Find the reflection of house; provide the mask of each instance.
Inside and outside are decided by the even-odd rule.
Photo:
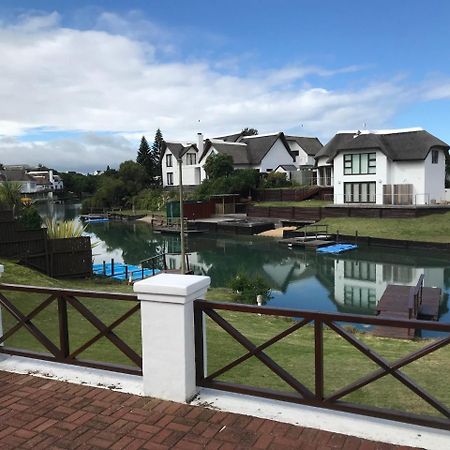
[[[224,154],[232,157],[234,169],[254,169],[264,173],[272,172],[280,166],[284,166],[294,173],[300,167],[313,165],[313,156],[323,145],[315,138],[308,138],[292,136],[287,137],[281,132],[271,134],[263,135],[245,136],[241,133],[204,140],[202,134],[198,133],[198,140],[197,144],[189,143],[185,144],[167,142],[162,158],[163,186],[178,186],[178,169],[177,162],[171,150],[176,148],[181,149],[183,168],[183,183],[187,185],[199,185],[206,177],[204,165],[209,156],[215,154]]]
[[[207,275],[213,264],[207,264],[202,261],[198,252],[193,252],[188,254],[189,268],[197,275]],[[178,270],[181,265],[181,254],[166,254],[166,262],[168,269],[173,270]]]
[[[321,186],[334,186],[334,204],[355,203],[369,203],[395,205],[426,204],[440,202],[445,199],[445,160],[448,155],[449,145],[421,129],[398,130],[367,132],[339,132],[316,154],[317,172],[317,183]]]
[[[444,272],[442,268],[431,267],[423,268],[404,265],[385,264],[368,261],[359,261],[352,259],[335,259],[334,298],[338,306],[339,311],[370,314],[374,312],[377,304],[389,284],[412,286],[416,284],[421,274],[425,275],[425,286],[434,287],[444,287]]]

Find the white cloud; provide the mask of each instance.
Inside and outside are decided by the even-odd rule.
[[[133,34],[127,19],[110,13],[100,15],[94,29],[80,30],[61,27],[57,12],[46,16],[23,17],[16,25],[0,26],[0,55],[2,67],[0,74],[0,136],[23,136],[37,128],[50,128],[54,130],[77,130],[87,133],[75,138],[49,141],[45,143],[27,143],[5,139],[0,142],[0,162],[29,162],[41,162],[62,169],[94,169],[135,157],[136,140],[125,139],[146,134],[151,140],[157,127],[162,128],[165,138],[186,140],[194,137],[197,131],[202,131],[208,136],[218,135],[247,126],[256,127],[262,132],[278,130],[291,130],[308,134],[328,138],[339,128],[361,128],[364,121],[372,128],[385,126],[401,106],[412,100],[410,94],[397,80],[340,90],[308,85],[308,75],[330,78],[335,74],[361,70],[356,65],[333,70],[312,66],[289,66],[268,72],[243,75],[226,75],[218,62],[161,61],[158,54],[171,48],[169,30],[160,38],[163,29],[143,21],[137,23]],[[96,132],[113,132],[117,135],[97,136]]]

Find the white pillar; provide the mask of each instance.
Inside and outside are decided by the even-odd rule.
[[[205,276],[169,274],[160,274],[135,283],[134,290],[141,303],[141,318],[144,395],[179,402],[186,402],[192,399],[197,393],[195,378],[194,314],[193,307],[193,301],[204,296],[210,284],[210,278]]]

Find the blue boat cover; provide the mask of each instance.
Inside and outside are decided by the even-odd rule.
[[[316,252],[325,253],[329,253],[336,254],[344,252],[358,248],[358,246],[354,244],[335,244],[327,246],[318,248]]]
[[[132,280],[135,281],[152,276],[160,272],[157,268],[156,270],[144,268],[143,271],[141,266],[133,265],[126,265],[122,263],[114,263],[114,275],[112,275],[112,267],[111,263],[105,263],[105,273],[104,270],[103,264],[93,264],[93,271],[94,275],[111,277],[118,280],[125,281],[129,279],[130,275],[132,275]],[[128,266],[128,276],[126,279],[125,267]]]

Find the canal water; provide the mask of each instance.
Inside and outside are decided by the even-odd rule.
[[[311,310],[363,314],[374,314],[376,305],[388,284],[415,285],[420,275],[425,274],[425,286],[442,288],[443,294],[440,311],[442,321],[450,322],[449,302],[450,286],[450,259],[448,253],[436,251],[417,251],[383,248],[372,248],[364,247],[339,255],[322,255],[310,250],[296,249],[291,250],[279,244],[272,238],[210,234],[206,233],[188,237],[187,244],[191,269],[197,274],[210,276],[213,287],[226,287],[233,276],[242,272],[252,276],[261,274],[273,290],[269,306]],[[107,222],[88,225],[87,233],[96,245],[93,250],[95,263],[111,260],[128,264],[138,264],[143,260],[163,252],[176,253],[181,250],[178,236],[155,234],[149,225],[139,222]],[[60,219],[70,219],[79,217],[79,206],[52,205],[52,210],[42,211],[43,214],[53,215]],[[179,255],[168,255],[167,262],[170,268],[179,268]]]

